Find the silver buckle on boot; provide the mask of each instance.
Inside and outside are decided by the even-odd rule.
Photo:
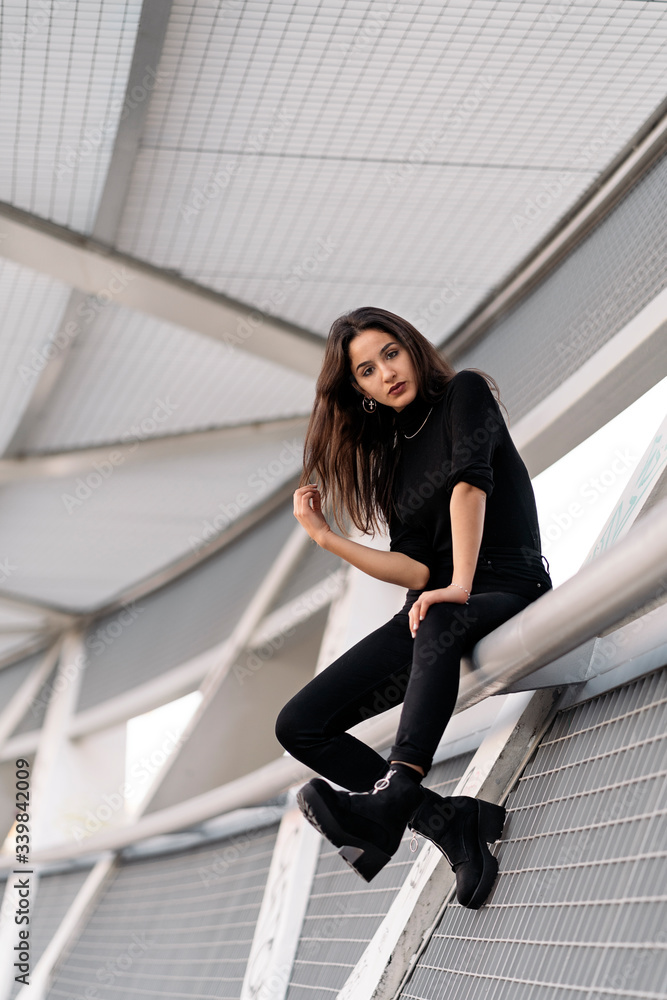
[[[375,794],[379,791],[386,789],[390,784],[390,778],[396,773],[395,770],[389,770],[386,775],[376,781],[373,789],[371,794]]]

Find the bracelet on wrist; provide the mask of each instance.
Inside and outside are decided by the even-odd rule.
[[[466,593],[468,600],[469,600],[471,595],[469,591],[465,588],[453,582],[449,585],[455,587],[458,589],[460,589]]]

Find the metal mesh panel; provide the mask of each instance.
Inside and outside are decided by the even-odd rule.
[[[30,964],[32,971],[58,928],[70,905],[90,872],[88,867],[65,872],[41,875],[37,884],[37,890],[31,905],[30,922]],[[10,997],[16,997],[21,987],[21,984],[14,982]]]
[[[214,997],[218,1000],[238,1000],[277,833],[277,826],[242,834],[192,851],[123,863],[101,898],[78,941],[61,966],[48,993],[48,1000],[92,995],[97,1000],[116,1000],[120,997],[163,998],[197,998]]]
[[[123,307],[110,305],[100,312],[92,328],[80,336],[48,404],[48,419],[34,424],[25,450],[39,452],[125,441],[137,426],[142,440],[158,436],[308,413],[313,399],[312,379],[274,363]],[[170,406],[168,419],[151,420],[151,415],[162,400]]]
[[[90,231],[110,160],[118,123],[124,110],[125,89],[141,8],[140,0],[96,0],[95,4],[80,0],[4,0],[0,7],[0,126],[3,136],[3,155],[0,161],[0,199],[77,230]]]
[[[489,371],[499,383],[503,399],[513,419],[523,416],[574,372],[620,330],[667,285],[667,251],[665,240],[667,225],[667,156],[663,156],[642,179],[637,182],[608,216],[536,288],[524,301],[491,327],[479,342],[456,358],[456,368],[477,367]]]
[[[286,1000],[304,1000],[318,996],[333,996],[341,988],[389,909],[409,870],[413,857],[409,850],[410,832],[406,832],[398,852],[367,887],[358,876],[343,864],[335,848],[323,843],[289,986]],[[451,794],[473,755],[467,754],[446,761],[433,768],[425,783],[444,795]]]
[[[509,818],[499,850],[500,874],[489,902],[478,912],[450,904],[402,995],[402,1000],[434,1000],[443,996],[459,998],[555,998],[665,997],[665,958],[667,954],[667,891],[665,861],[667,836],[666,750],[667,671],[663,670],[558,715],[508,800]]]
[[[667,21],[663,4],[622,0],[516,3],[481,0],[371,4],[345,0],[219,4],[174,0],[160,66],[166,82],[153,95],[120,229],[120,248],[324,334],[335,316],[354,306],[376,302],[411,319],[428,336],[441,340],[545,237],[663,100],[663,66]],[[525,226],[514,224],[529,200],[539,206]]]
[[[130,603],[126,609],[98,621],[85,640],[89,660],[83,679],[78,708],[83,710],[145,682],[209,649],[226,638],[288,537],[293,520],[291,500],[288,508],[284,507],[241,538],[182,578],[139,601]]]

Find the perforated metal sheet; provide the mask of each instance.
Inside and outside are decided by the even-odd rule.
[[[476,912],[451,904],[401,995],[401,1000],[437,1000],[441,997],[528,1000],[537,996],[557,1000],[582,996],[603,1000],[614,997],[657,998],[667,997],[667,880],[665,863],[667,839],[667,670],[663,670],[558,715],[508,800],[509,817],[499,849],[500,875],[488,903]]]
[[[0,199],[82,232],[91,230],[110,159],[118,123],[123,110],[126,85],[141,8],[141,0],[66,0],[3,0],[0,10],[0,131],[3,136],[3,155],[0,161]]]
[[[539,243],[662,101],[667,19],[664,4],[616,0],[581,0],[567,4],[473,0],[371,4],[344,0],[216,4],[175,0],[159,69],[169,82],[154,93],[118,240],[122,249],[324,334],[335,316],[352,307],[376,303],[408,317],[436,341],[445,336]]]
[[[141,439],[310,413],[314,390],[313,380],[289,369],[208,338],[112,304],[100,312],[91,331],[80,336],[48,404],[48,419],[35,423],[24,449],[30,453],[98,445],[126,439],[132,428],[139,426]],[[169,405],[162,407],[160,422],[150,419],[160,400]]]
[[[620,330],[667,285],[667,156],[663,156],[594,230],[522,302],[488,330],[483,339],[456,358],[456,368],[477,367],[488,371],[498,381],[503,399],[513,420],[525,414],[574,372]],[[656,368],[656,382],[667,374],[667,369]]]
[[[47,995],[49,1000],[86,995],[86,990],[96,989],[95,998],[176,998],[238,1000],[276,838],[277,826],[262,830],[246,833],[195,850],[122,864],[101,898],[80,937],[59,970]]]
[[[128,605],[127,609],[98,621],[85,640],[89,661],[82,681],[78,710],[83,710],[145,682],[209,649],[229,635],[248,599],[258,586],[292,530],[293,515],[289,504],[192,572],[145,598]]]
[[[333,997],[343,985],[391,905],[409,870],[413,857],[409,850],[410,832],[404,836],[399,851],[368,886],[345,865],[331,845],[323,843],[287,994],[286,1000],[304,1000],[308,997]],[[473,755],[467,754],[435,765],[425,783],[443,795],[451,794]]]
[[[77,611],[92,610],[127,590],[130,585],[153,574],[188,553],[200,551],[204,543],[279,490],[301,470],[303,440],[278,426],[233,437],[222,449],[204,440],[173,453],[141,454],[131,438],[109,450],[90,471],[9,484],[0,491],[0,553],[12,551],[17,568],[11,577],[11,593]]]

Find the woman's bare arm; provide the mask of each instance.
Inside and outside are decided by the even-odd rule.
[[[402,553],[377,550],[341,536],[332,531],[321,512],[320,496],[317,486],[312,484],[296,490],[294,494],[294,514],[304,528],[320,547],[338,556],[368,575],[377,579],[411,589],[423,589],[427,584],[431,572],[427,566]]]
[[[411,631],[414,636],[430,605],[443,602],[466,603],[468,598],[465,591],[470,592],[479,552],[483,530],[486,505],[486,495],[484,491],[460,480],[453,488],[450,503],[450,513],[453,554],[453,565],[452,586],[424,592],[411,607],[409,614],[409,622]]]

